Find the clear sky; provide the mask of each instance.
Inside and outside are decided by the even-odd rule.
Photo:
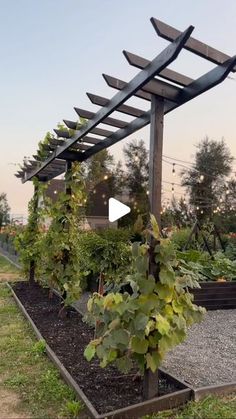
[[[30,182],[24,185],[13,175],[18,168],[14,164],[21,163],[24,156],[30,156],[35,153],[38,141],[42,139],[47,131],[51,131],[63,118],[75,120],[76,116],[72,106],[93,110],[97,109],[86,96],[86,91],[109,97],[116,92],[106,86],[101,74],[106,73],[127,81],[136,74],[137,70],[129,66],[122,54],[123,48],[150,59],[154,58],[168,43],[158,38],[149,20],[153,16],[181,30],[185,29],[191,24],[195,26],[193,36],[231,55],[236,54],[236,0],[230,0],[166,1],[150,0],[8,0],[0,0],[1,19],[0,32],[0,93],[1,144],[0,159],[0,192],[6,192],[12,213],[26,213],[28,201],[32,193],[32,186]],[[195,152],[195,144],[205,136],[218,140],[224,137],[233,154],[236,158],[236,119],[235,115],[236,99],[236,76],[233,76],[220,85],[166,116],[164,138],[164,152],[173,157],[190,160]],[[213,67],[198,57],[192,57],[190,53],[184,51],[172,68],[196,78]],[[148,145],[149,129],[138,132],[132,138],[144,138]],[[127,140],[123,140],[120,144],[110,150],[119,158],[121,148]],[[170,166],[163,166],[164,179],[170,179]],[[146,110],[147,104],[136,100],[136,104]]]

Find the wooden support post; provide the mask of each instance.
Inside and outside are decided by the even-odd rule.
[[[29,271],[29,284],[33,284],[35,280],[35,260],[31,260],[30,262]],[[35,185],[34,188],[34,201],[33,212],[36,213],[38,208],[38,185]],[[32,228],[35,228],[37,223],[38,223],[38,218],[36,217],[34,221],[34,225],[32,225]]]
[[[161,232],[161,196],[162,174],[162,163],[163,141],[163,132],[164,110],[164,100],[158,96],[152,95],[151,100],[150,139],[149,177],[149,189],[150,211],[155,217],[158,223]],[[144,372],[144,380],[143,393],[144,399],[150,399],[158,395],[158,370],[154,373],[149,369]],[[154,248],[155,244],[151,238],[150,243],[150,254],[149,271],[156,279],[158,282],[158,268],[155,262]]]
[[[163,142],[163,132],[164,110],[164,99],[157,96],[152,95],[151,100],[151,108],[150,131],[150,146],[149,169],[149,189],[150,211],[156,218],[161,231],[161,196],[162,174],[162,164]]]
[[[71,175],[72,163],[71,161],[67,161],[66,163],[66,167],[65,186],[65,191],[67,195],[71,195],[71,185],[67,183],[67,178],[71,179]],[[59,313],[59,317],[63,317],[62,318],[68,315],[68,312],[64,304],[64,302],[67,297],[67,292],[65,289],[62,294],[62,304],[61,302],[62,307]],[[69,255],[67,250],[64,250],[63,261],[64,269],[65,269],[68,262]],[[70,211],[70,207],[71,206],[67,205],[67,211]]]

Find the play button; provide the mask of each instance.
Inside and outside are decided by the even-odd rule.
[[[131,211],[130,207],[113,198],[110,198],[109,201],[109,221],[112,222],[113,222],[119,219],[127,214]]]

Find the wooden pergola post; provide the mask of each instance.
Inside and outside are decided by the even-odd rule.
[[[31,260],[30,262],[29,273],[29,283],[32,284],[34,283],[35,279],[35,260]],[[38,205],[38,185],[35,185],[34,188],[34,201],[33,212],[36,213],[37,213]],[[32,228],[35,228],[38,222],[38,217],[36,217],[34,221],[34,226],[33,224]]]
[[[161,199],[162,177],[162,164],[163,142],[163,133],[164,111],[164,99],[156,95],[152,95],[151,100],[151,107],[150,130],[150,141],[149,164],[149,189],[150,211],[156,218],[161,231]]]
[[[150,211],[155,217],[158,223],[159,228],[161,231],[161,199],[162,177],[162,164],[163,142],[163,133],[164,111],[164,99],[156,95],[152,95],[151,100],[150,136],[150,146],[149,169],[149,189]],[[144,378],[144,399],[150,399],[158,395],[158,370],[154,373],[149,369],[145,371]],[[158,270],[155,261],[154,249],[155,245],[153,238],[150,241],[150,254],[149,273],[153,275],[158,282]]]

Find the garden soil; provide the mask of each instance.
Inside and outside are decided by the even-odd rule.
[[[94,337],[93,329],[83,322],[80,314],[75,311],[70,313],[70,317],[61,320],[58,316],[60,308],[60,301],[58,297],[54,295],[50,300],[48,297],[48,290],[43,289],[36,284],[30,285],[24,282],[14,284],[14,290],[34,322],[49,345],[66,368],[81,388],[90,401],[99,413],[103,413],[128,406],[143,401],[142,394],[142,390],[143,382],[141,377],[134,371],[127,375],[121,374],[115,367],[110,366],[105,369],[100,368],[98,360],[94,360],[90,363],[86,361],[83,354],[85,347]],[[172,383],[168,383],[162,378],[159,383],[160,395],[176,391],[181,388],[174,387]]]

